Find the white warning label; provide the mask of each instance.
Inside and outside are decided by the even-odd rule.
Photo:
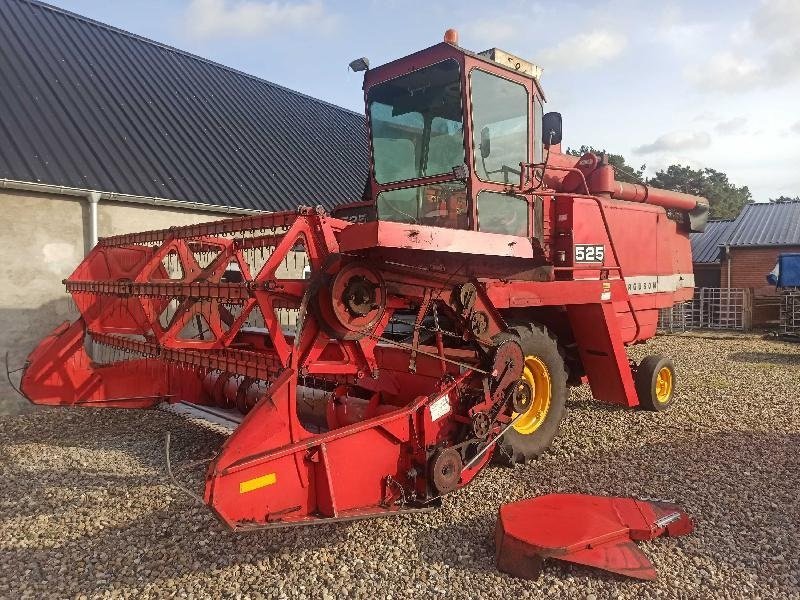
[[[438,398],[430,404],[429,408],[432,421],[435,421],[448,414],[451,410],[449,395],[445,395]]]

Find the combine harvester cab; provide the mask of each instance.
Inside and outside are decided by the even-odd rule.
[[[618,182],[602,156],[573,157],[560,153],[560,114],[542,115],[543,96],[536,67],[497,49],[476,55],[463,49],[450,31],[445,42],[365,73],[364,86],[373,161],[364,202],[338,208],[332,217],[318,207],[103,238],[65,283],[81,314],[77,321],[60,326],[30,354],[20,387],[36,404],[146,408],[163,405],[229,425],[234,430],[208,468],[204,499],[231,528],[265,527],[371,516],[434,507],[443,495],[469,483],[495,453],[512,462],[529,461],[547,448],[558,430],[569,385],[588,381],[598,401],[663,410],[673,402],[674,370],[666,357],[650,357],[632,366],[624,347],[654,336],[658,310],[692,296],[689,230],[701,228],[708,205],[701,198]],[[681,224],[667,218],[665,207],[684,214]]]

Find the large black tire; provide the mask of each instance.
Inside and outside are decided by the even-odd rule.
[[[674,405],[676,398],[674,393],[676,380],[673,360],[660,355],[649,355],[643,359],[636,368],[635,379],[635,385],[640,405],[643,409],[651,411],[663,411]]]
[[[535,459],[547,450],[557,434],[564,415],[567,395],[567,377],[564,359],[556,341],[543,326],[536,324],[513,325],[508,334],[502,334],[518,341],[525,357],[536,357],[546,366],[550,381],[550,399],[549,406],[542,422],[533,432],[524,434],[512,427],[498,443],[499,448],[496,454],[500,459],[510,463],[524,463]]]

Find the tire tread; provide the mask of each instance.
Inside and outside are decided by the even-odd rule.
[[[634,381],[636,390],[640,405],[645,410],[657,412],[665,410],[674,404],[675,400],[675,387],[676,381],[674,364],[670,358],[660,355],[655,354],[646,356],[637,366]],[[658,371],[666,365],[671,369],[673,377],[673,385],[672,396],[669,402],[663,404],[657,401],[654,396],[653,385],[653,379]]]
[[[560,424],[566,411],[565,404],[567,393],[567,375],[564,350],[560,346],[556,337],[545,327],[537,323],[512,322],[506,335],[516,338],[522,348],[525,355],[530,354],[531,345],[535,346],[541,343],[551,344],[559,358],[557,366],[548,364],[553,389],[557,388],[561,391],[553,394],[547,419],[556,418],[556,426],[550,432],[542,431],[542,428],[527,436],[505,436],[498,441],[498,445],[504,455],[509,455],[511,464],[524,463],[537,458],[549,448],[553,440],[560,430]],[[549,423],[545,422],[541,427],[547,427]]]

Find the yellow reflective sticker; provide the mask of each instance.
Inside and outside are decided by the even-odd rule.
[[[242,494],[262,488],[276,483],[276,473],[270,473],[265,475],[252,479],[241,482],[239,486],[240,495]]]

